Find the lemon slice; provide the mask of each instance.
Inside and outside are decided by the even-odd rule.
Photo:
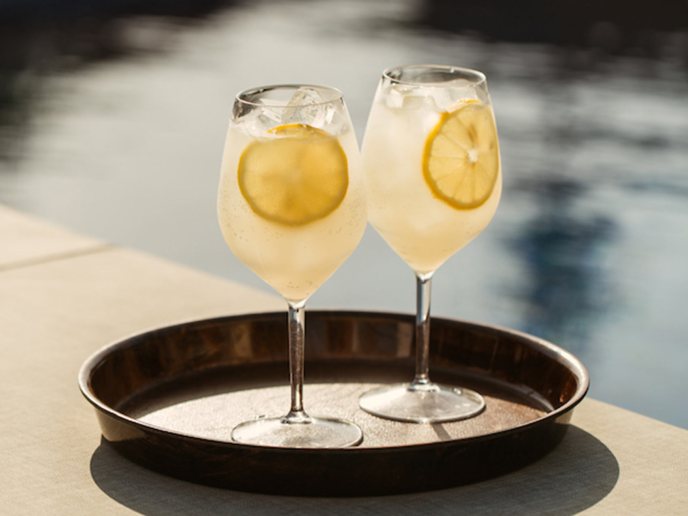
[[[287,124],[270,129],[277,138],[254,141],[245,148],[238,162],[238,182],[241,193],[253,211],[261,217],[272,222],[292,226],[299,226],[324,218],[336,209],[344,199],[348,186],[348,160],[337,139],[325,131],[303,124]]]
[[[490,107],[475,101],[466,103],[455,111],[443,113],[440,120],[427,137],[423,155],[423,172],[425,181],[435,196],[454,208],[463,210],[476,208],[485,203],[492,193],[498,177],[500,165],[497,132]]]

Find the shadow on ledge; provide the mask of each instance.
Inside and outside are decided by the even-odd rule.
[[[614,488],[619,476],[619,464],[609,449],[595,437],[575,426],[571,426],[562,442],[554,451],[539,461],[519,471],[486,482],[431,492],[379,497],[353,498],[312,498],[272,496],[225,490],[189,483],[160,475],[132,463],[118,454],[104,440],[93,453],[90,465],[91,475],[98,486],[110,497],[124,506],[144,514],[272,514],[276,512],[283,514],[339,514],[346,515],[387,513],[422,514],[458,514],[531,513],[564,515],[577,513],[599,502]]]

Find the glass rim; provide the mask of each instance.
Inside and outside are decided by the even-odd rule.
[[[343,95],[342,91],[335,87],[317,84],[284,83],[286,84],[273,84],[254,87],[243,90],[235,95],[235,102],[239,102],[246,105],[255,106],[265,106],[273,108],[288,108],[325,105],[337,102],[343,101]],[[317,102],[299,103],[294,104],[282,103],[275,101],[272,102],[263,100],[257,102],[250,100],[246,97],[265,93],[271,91],[281,89],[289,90],[290,89],[295,91],[300,88],[312,88],[318,90],[323,90],[333,94],[331,98]]]
[[[486,76],[483,72],[470,68],[451,65],[429,64],[407,64],[387,68],[382,72],[382,77],[396,84],[412,86],[433,87],[442,87],[447,85],[452,80],[442,81],[428,81],[428,82],[408,80],[393,77],[392,72],[412,69],[444,71],[444,72],[465,74],[461,77],[457,76],[456,78],[463,78],[469,80],[473,79],[472,84],[476,87],[486,84],[487,80]]]

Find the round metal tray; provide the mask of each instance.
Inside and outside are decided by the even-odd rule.
[[[128,459],[159,472],[198,483],[233,489],[276,494],[327,496],[357,496],[399,493],[444,488],[497,476],[524,466],[552,450],[562,440],[574,408],[586,394],[590,382],[585,367],[573,355],[542,339],[507,329],[455,320],[432,318],[431,329],[431,377],[436,381],[472,388],[484,394],[488,406],[480,416],[464,421],[436,424],[412,424],[379,419],[358,409],[358,396],[376,385],[410,380],[413,373],[413,316],[387,313],[308,311],[307,317],[305,409],[311,414],[346,417],[362,427],[365,438],[359,447],[342,449],[275,448],[241,445],[230,441],[230,430],[243,419],[284,414],[289,406],[286,313],[253,314],[192,322],[153,330],[121,340],[95,353],[83,365],[78,377],[81,391],[96,410],[104,439]]]

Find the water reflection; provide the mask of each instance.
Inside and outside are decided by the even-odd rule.
[[[567,181],[549,180],[535,185],[538,210],[532,218],[519,232],[517,238],[509,243],[525,262],[526,277],[522,278],[522,291],[518,294],[523,297],[525,309],[521,319],[525,331],[544,337],[561,344],[576,354],[585,355],[590,335],[595,332],[596,323],[598,319],[610,316],[610,309],[614,306],[610,283],[600,263],[600,255],[615,233],[614,222],[607,217],[598,215],[584,216],[575,209],[576,198],[585,193],[586,188],[581,184]]]
[[[429,0],[418,4],[416,23],[429,27],[455,33],[470,33],[497,41],[507,41],[523,43],[547,43],[568,48],[589,48],[597,53],[610,54],[632,54],[657,59],[669,54],[679,57],[684,65],[688,66],[688,41],[685,36],[686,24],[686,7],[679,2],[663,2],[660,8],[648,9],[645,3],[616,0],[585,5],[577,2],[550,2],[546,0],[531,0],[516,2],[505,0],[472,0],[461,2],[450,0]]]
[[[48,91],[50,77],[66,73],[77,73],[82,68],[113,60],[164,52],[169,49],[175,30],[202,22],[208,15],[221,8],[227,8],[233,4],[233,0],[177,0],[166,2],[132,2],[85,0],[62,2],[9,0],[0,4],[0,161],[18,160],[23,152],[22,143],[30,132],[30,125],[35,122],[33,115],[44,103],[44,98],[54,96],[54,92]]]
[[[586,140],[595,141],[607,135],[606,131],[595,131],[589,118],[576,99],[576,83],[584,81],[585,74],[563,65],[569,60],[553,61],[550,75],[542,81],[539,134],[529,136],[542,141],[544,148],[553,150],[541,153],[539,161],[532,164],[536,168],[527,175],[530,179],[518,182],[516,189],[528,195],[536,211],[516,232],[516,236],[508,243],[522,261],[526,274],[520,284],[522,290],[516,295],[523,309],[520,325],[524,330],[559,343],[577,354],[585,355],[589,341],[588,336],[594,333],[596,320],[601,317],[609,317],[613,303],[609,302],[610,282],[599,256],[614,234],[614,220],[606,215],[587,211],[578,207],[578,200],[587,196],[595,181],[590,177],[577,178],[579,172],[572,166],[577,150]]]

